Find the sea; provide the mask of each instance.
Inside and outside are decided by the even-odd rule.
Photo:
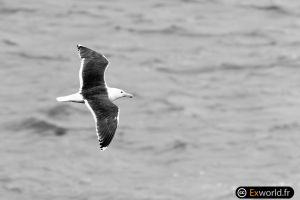
[[[147,1],[131,0],[124,1],[120,0],[56,0],[0,0],[0,181],[0,200],[204,200],[237,200],[235,189],[240,186],[292,186],[295,191],[294,199],[300,198],[300,0],[151,0]],[[111,61],[106,72],[106,84],[134,94],[134,99],[120,99],[114,102],[120,109],[120,123],[113,141],[104,152],[99,149],[93,117],[84,104],[56,102],[56,97],[77,93],[79,86],[78,74],[80,63],[76,47],[78,43],[104,54]]]

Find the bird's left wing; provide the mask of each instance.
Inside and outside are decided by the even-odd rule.
[[[78,50],[80,58],[81,58],[81,65],[79,73],[80,87],[80,91],[88,90],[97,87],[104,88],[106,87],[105,78],[104,76],[105,70],[108,65],[108,60],[101,54],[93,50],[88,48],[81,45],[77,45]]]
[[[119,115],[119,111],[118,107],[114,104],[106,97],[99,95],[95,95],[93,96],[88,98],[84,100],[86,105],[89,109],[93,115],[95,121],[96,129],[101,150],[105,150],[112,140],[114,136],[115,132],[117,128]]]

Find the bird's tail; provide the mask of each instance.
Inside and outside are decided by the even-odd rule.
[[[60,102],[73,102],[80,103],[84,103],[84,101],[82,95],[78,93],[74,93],[76,94],[72,94],[67,96],[57,97],[56,100]]]

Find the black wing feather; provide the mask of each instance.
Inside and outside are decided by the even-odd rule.
[[[114,104],[106,97],[99,95],[95,95],[91,97],[90,97],[85,100],[87,104],[95,118],[96,128],[99,142],[100,146],[100,149],[103,150],[109,145],[113,138],[118,124],[118,114],[119,110],[117,106]]]
[[[78,46],[79,55],[82,59],[82,61],[81,68],[79,76],[81,76],[81,86],[80,90],[82,91],[91,89],[95,87],[101,88],[105,88],[106,86],[104,76],[105,70],[108,65],[108,60],[101,54],[86,47],[79,45]]]

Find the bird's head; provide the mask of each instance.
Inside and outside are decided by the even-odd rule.
[[[128,93],[127,94],[124,90],[116,88],[107,88],[108,94],[109,99],[112,101],[113,101],[120,98],[125,97],[133,98],[132,97],[134,96],[132,94]]]

